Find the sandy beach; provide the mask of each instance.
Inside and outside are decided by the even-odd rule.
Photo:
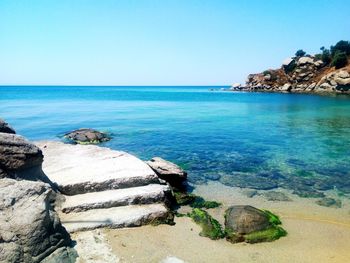
[[[89,233],[97,236],[112,256],[103,259],[112,262],[117,257],[120,262],[160,262],[166,258],[172,256],[187,262],[297,262],[313,263],[334,262],[346,262],[350,257],[350,210],[349,199],[343,198],[343,208],[334,208],[322,207],[316,204],[314,199],[299,198],[294,195],[288,195],[294,200],[287,202],[276,202],[268,201],[261,196],[250,198],[246,197],[241,189],[228,187],[216,182],[206,185],[198,186],[194,192],[206,198],[223,202],[223,207],[208,210],[211,214],[222,223],[223,219],[223,213],[229,205],[238,204],[249,204],[261,208],[268,209],[280,215],[284,227],[288,232],[288,236],[271,243],[249,244],[244,243],[232,244],[223,239],[215,241],[199,236],[200,228],[188,217],[175,218],[176,226],[165,225],[123,229],[105,229]],[[79,238],[80,232],[74,237]],[[286,190],[281,190],[288,194]]]

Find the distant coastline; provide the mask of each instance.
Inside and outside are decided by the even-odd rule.
[[[350,41],[339,41],[335,46],[331,46],[329,50],[321,46],[322,53],[313,55],[308,54],[302,50],[298,50],[294,57],[287,58],[283,61],[282,66],[278,69],[269,69],[257,74],[249,74],[246,81],[245,86],[238,83],[233,84],[230,89],[236,91],[257,91],[280,92],[307,93],[337,93],[350,94],[350,67],[349,63],[350,57]]]

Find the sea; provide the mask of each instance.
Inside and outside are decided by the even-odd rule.
[[[111,141],[103,143],[101,146],[131,153],[144,160],[157,156],[176,163],[188,171],[189,182],[195,186],[206,184],[210,181],[217,181],[228,186],[267,190],[279,187],[285,188],[302,197],[322,196],[323,192],[331,190],[345,196],[350,194],[350,96],[342,95],[325,95],[237,92],[224,91],[229,87],[220,86],[55,86],[0,86],[0,116],[12,125],[18,133],[33,141],[44,140],[61,140],[65,133],[78,128],[92,128],[109,133],[112,137]]]

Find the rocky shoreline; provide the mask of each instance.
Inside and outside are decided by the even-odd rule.
[[[71,263],[84,256],[76,248],[83,250],[81,244],[74,243],[69,234],[104,228],[122,228],[146,225],[174,224],[174,215],[181,217],[185,216],[190,218],[202,228],[200,235],[214,240],[225,238],[232,243],[242,242],[255,243],[275,240],[287,234],[281,227],[278,217],[269,212],[246,206],[233,206],[228,209],[224,228],[207,210],[221,206],[217,201],[205,201],[202,197],[187,193],[187,173],[175,164],[158,157],[145,162],[127,153],[93,145],[98,142],[94,136],[99,134],[98,131],[87,129],[79,130],[79,136],[87,139],[83,143],[69,144],[57,141],[43,141],[33,144],[18,134],[4,121],[0,119],[0,185],[2,189],[0,196],[0,253],[0,262],[64,262]],[[182,207],[188,207],[189,212],[182,214],[177,211]]]
[[[339,41],[336,45],[331,47],[331,52],[327,49],[321,48],[323,54],[312,55],[308,55],[302,50],[296,53],[296,56],[285,59],[279,69],[269,69],[257,74],[249,74],[244,86],[239,83],[233,84],[229,90],[234,91],[265,92],[316,93],[320,94],[325,93],[350,94],[350,66],[347,62],[350,56],[350,44],[346,41]],[[345,61],[340,64],[337,59],[337,54],[342,54]]]

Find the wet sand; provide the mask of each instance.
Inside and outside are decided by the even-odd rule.
[[[263,196],[246,197],[241,189],[224,186],[219,183],[210,183],[206,185],[196,187],[194,193],[209,199],[224,202],[221,208],[207,210],[222,223],[223,219],[223,213],[228,206],[239,204],[247,204],[270,210],[280,215],[284,227],[288,232],[288,236],[271,243],[249,244],[244,243],[232,244],[224,240],[215,241],[199,236],[200,228],[187,217],[175,218],[176,226],[161,225],[156,227],[150,226],[128,229],[107,229],[101,230],[107,241],[112,252],[119,258],[119,262],[158,262],[169,256],[174,256],[188,262],[269,262],[297,262],[313,263],[334,262],[349,262],[350,258],[350,203],[348,198],[342,198],[343,208],[334,208],[322,207],[314,203],[318,199],[306,199],[291,195],[288,191],[282,190],[291,197],[294,201],[286,202],[267,201]]]

